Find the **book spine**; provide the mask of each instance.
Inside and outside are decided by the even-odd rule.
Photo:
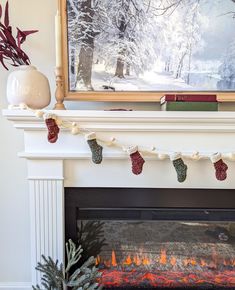
[[[170,111],[218,111],[218,102],[165,102],[165,103],[161,105],[161,110]]]
[[[197,94],[191,95],[190,94],[184,95],[179,95],[175,94],[177,95],[166,95],[161,98],[161,104],[167,101],[192,102],[217,102],[217,96],[215,95],[201,95]]]

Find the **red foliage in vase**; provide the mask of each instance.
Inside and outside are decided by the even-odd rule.
[[[16,37],[13,36],[12,31],[12,27],[10,26],[9,15],[9,5],[8,0],[5,7],[4,16],[3,15],[3,10],[1,4],[0,5],[0,62],[3,66],[4,68],[8,70],[7,65],[6,67],[5,61],[8,61],[10,65],[14,66],[25,65],[29,65],[30,63],[29,57],[27,55],[21,48],[21,44],[25,41],[27,36],[38,31],[39,30],[35,30],[21,31],[18,27],[17,29],[17,33]]]

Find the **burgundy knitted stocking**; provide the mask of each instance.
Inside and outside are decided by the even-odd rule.
[[[217,180],[222,181],[226,179],[227,177],[227,173],[228,167],[226,163],[221,159],[219,160],[218,161],[214,163],[215,173]]]
[[[138,147],[134,147],[129,149],[128,148],[128,152],[130,156],[132,164],[132,170],[133,174],[138,175],[142,173],[143,166],[145,162],[145,161],[141,155],[138,150]]]
[[[226,179],[227,177],[227,173],[228,167],[226,163],[222,160],[222,157],[220,153],[216,153],[211,156],[211,160],[214,165],[215,171],[215,175],[217,179],[217,180],[222,181]]]
[[[45,118],[45,122],[48,129],[48,140],[50,143],[54,143],[56,142],[58,138],[58,134],[60,130],[55,120],[56,119],[50,118],[46,119]]]

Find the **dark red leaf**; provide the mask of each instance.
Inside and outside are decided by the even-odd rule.
[[[9,25],[9,4],[7,0],[5,8],[5,14],[4,23],[7,28]]]
[[[10,32],[8,29],[4,29],[3,33],[4,33],[9,43],[15,48],[17,47],[16,42],[14,38],[11,33],[11,29]]]
[[[24,43],[28,35],[38,32],[38,30],[27,30],[23,31],[18,28],[17,29],[17,33],[16,37],[13,36],[12,31],[12,27],[10,26],[9,15],[9,3],[7,0],[5,7],[5,12],[4,19],[2,22],[1,19],[3,13],[3,9],[1,4],[0,7],[0,63],[4,68],[8,69],[5,63],[7,61],[10,65],[14,66],[18,66],[22,64],[30,64],[30,61],[28,56],[20,47],[22,43]]]
[[[38,30],[34,30],[22,31],[18,28],[17,29],[17,34],[18,46],[21,46],[18,44],[21,44],[25,41],[27,36],[34,33],[38,32]]]
[[[0,3],[0,20],[2,16],[2,7]]]

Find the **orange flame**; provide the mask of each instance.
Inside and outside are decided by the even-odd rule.
[[[170,261],[171,265],[174,266],[176,265],[177,261],[175,257],[173,256]]]
[[[142,265],[141,264],[141,260],[137,254],[135,257],[134,255],[133,262],[138,266]]]
[[[131,265],[132,264],[132,260],[130,256],[129,254],[123,264],[126,265]]]
[[[206,264],[205,260],[201,259],[201,261],[200,262],[202,267],[206,267],[207,266],[207,262]]]
[[[100,264],[101,260],[100,256],[98,255],[95,260],[95,264],[96,266]]]
[[[116,267],[117,265],[116,256],[114,250],[112,250],[112,257],[111,262],[112,266]]]
[[[160,262],[160,263],[165,265],[167,263],[167,259],[166,250],[161,250],[161,254],[159,262]]]
[[[150,264],[150,260],[146,257],[144,257],[142,263],[144,265],[149,265]]]

